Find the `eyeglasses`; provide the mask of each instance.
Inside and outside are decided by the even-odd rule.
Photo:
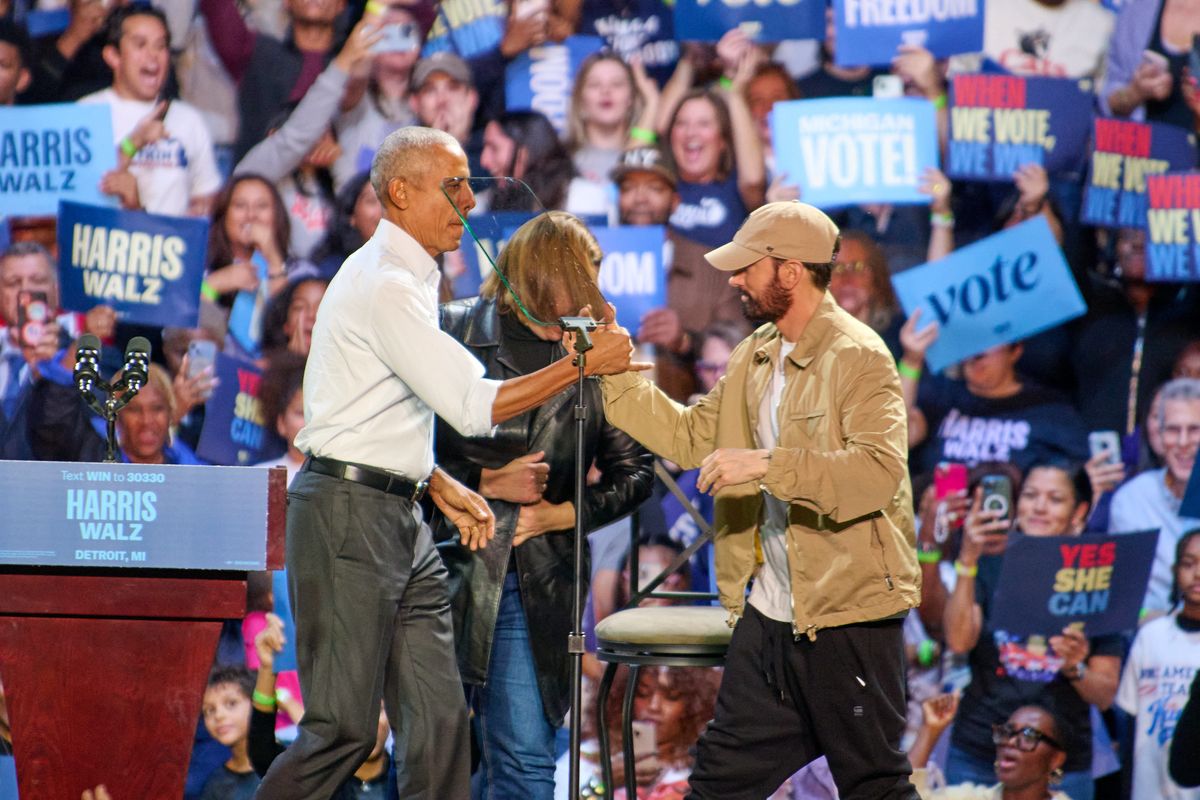
[[[1065,749],[1060,743],[1050,736],[1030,726],[1018,728],[1006,722],[1002,724],[993,724],[992,729],[992,735],[993,743],[998,746],[1006,744],[1015,737],[1018,751],[1033,752],[1041,741],[1059,750]]]

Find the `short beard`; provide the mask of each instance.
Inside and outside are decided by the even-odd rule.
[[[779,283],[777,269],[771,283],[764,291],[760,298],[753,298],[748,293],[743,291],[741,300],[744,314],[750,322],[776,322],[784,316],[790,309],[793,303],[793,295]]]

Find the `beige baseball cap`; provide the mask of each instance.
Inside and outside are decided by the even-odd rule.
[[[784,259],[793,259],[812,264],[828,263],[833,260],[839,229],[825,213],[813,206],[799,201],[782,201],[766,204],[752,212],[733,237],[733,241],[705,254],[706,260],[717,269],[725,271],[738,271],[766,256]]]

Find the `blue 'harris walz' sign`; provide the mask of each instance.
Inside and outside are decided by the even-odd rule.
[[[116,154],[112,134],[111,110],[108,105],[49,104],[3,108],[4,123],[0,127],[0,216],[55,215],[61,199],[112,206],[113,201],[98,190],[104,173],[116,168]]]
[[[1085,224],[1113,228],[1129,227],[1140,228],[1146,225],[1148,205],[1145,182],[1148,176],[1194,168],[1196,164],[1196,150],[1194,136],[1184,129],[1169,124],[1136,122],[1098,117],[1095,121],[1094,143],[1088,180],[1083,198],[1080,219]]]
[[[992,347],[1020,340],[1086,313],[1086,305],[1044,217],[1038,217],[961,249],[947,257],[897,274],[891,280],[906,315],[921,311],[921,327],[935,321],[940,327],[939,337],[926,355],[931,370],[937,371]]]
[[[85,312],[98,305],[111,305],[124,322],[161,326],[194,326],[198,320],[200,289],[206,266],[206,251],[209,225],[205,220],[162,216],[62,201],[58,215],[59,278],[64,309]]]

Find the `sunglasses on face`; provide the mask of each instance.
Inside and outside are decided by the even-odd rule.
[[[993,724],[992,729],[992,737],[994,744],[998,746],[1006,744],[1015,737],[1017,749],[1024,752],[1031,752],[1036,749],[1039,743],[1044,741],[1049,745],[1059,750],[1064,749],[1060,743],[1048,735],[1030,726],[1018,728],[1006,722],[1002,724]]]

